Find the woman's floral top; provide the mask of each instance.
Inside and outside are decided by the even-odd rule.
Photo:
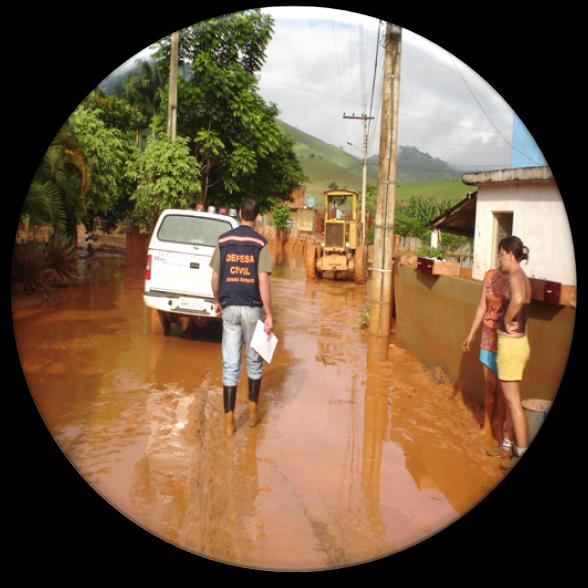
[[[507,274],[498,269],[493,269],[486,272],[484,280],[484,286],[486,298],[486,311],[483,320],[483,324],[481,342],[481,348],[497,353],[497,331],[499,322],[502,315],[502,303],[508,288],[509,279]]]

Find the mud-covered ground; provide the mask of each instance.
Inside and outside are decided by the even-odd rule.
[[[305,278],[302,258],[280,256],[272,280],[275,329],[279,342],[272,364],[265,366],[260,403],[261,423],[253,429],[246,424],[246,373],[238,390],[235,438],[224,437],[219,331],[183,333],[174,329],[169,337],[152,336],[142,297],[143,270],[126,268],[123,257],[85,259],[81,287],[55,292],[51,300],[19,299],[14,301],[14,326],[23,370],[39,411],[63,451],[89,483],[116,508],[154,534],[195,553],[226,562],[267,569],[320,569],[362,562],[395,552],[434,534],[468,511],[504,477],[495,459],[486,456],[478,422],[438,371],[426,368],[392,341],[388,360],[379,362],[366,332],[360,328],[362,312],[368,301],[368,285]]]

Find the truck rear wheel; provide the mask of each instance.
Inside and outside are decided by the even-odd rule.
[[[151,332],[155,335],[161,336],[165,336],[169,335],[170,330],[171,322],[168,318],[163,311],[151,308],[150,311],[150,320]]]
[[[314,243],[307,244],[306,257],[306,274],[307,278],[311,279],[315,279],[317,276],[316,266],[317,248]]]
[[[363,284],[367,281],[368,273],[367,248],[364,244],[357,247],[355,254],[355,268],[354,279],[357,284]]]

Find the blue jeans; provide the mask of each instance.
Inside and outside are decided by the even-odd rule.
[[[223,386],[236,386],[240,377],[242,347],[245,342],[245,353],[248,377],[256,381],[262,377],[263,361],[262,357],[249,346],[257,321],[262,319],[262,311],[261,307],[237,306],[228,306],[223,309],[223,322],[222,348],[223,364]]]

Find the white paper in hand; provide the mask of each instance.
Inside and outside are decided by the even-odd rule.
[[[264,323],[258,320],[251,341],[251,346],[267,363],[271,363],[272,357],[278,341],[277,337],[273,333],[266,334],[264,330]]]

